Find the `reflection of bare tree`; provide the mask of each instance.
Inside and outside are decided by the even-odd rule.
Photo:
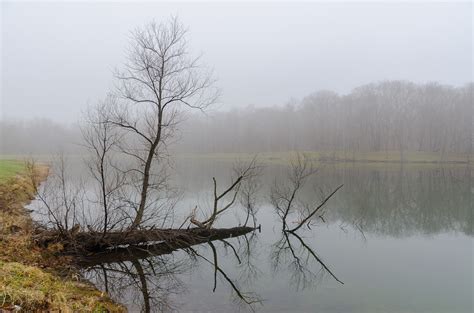
[[[177,261],[168,256],[160,256],[156,257],[143,259],[135,259],[131,261],[101,264],[85,269],[85,275],[103,289],[112,295],[115,299],[129,299],[135,305],[140,308],[140,312],[169,312],[175,310],[175,305],[170,299],[173,294],[178,294],[185,291],[184,285],[177,278],[177,274],[184,272],[190,265],[183,260]]]
[[[82,260],[80,264],[85,267],[86,276],[98,285],[102,289],[110,293],[115,299],[133,299],[134,304],[140,307],[141,312],[165,312],[174,311],[177,305],[171,300],[172,296],[183,293],[186,289],[179,279],[177,275],[188,271],[198,265],[199,260],[211,265],[214,271],[214,277],[213,292],[217,287],[217,278],[220,277],[224,283],[230,287],[235,302],[252,310],[262,301],[254,292],[245,291],[242,286],[242,282],[250,282],[244,278],[257,271],[251,262],[252,249],[255,235],[249,237],[242,235],[239,239],[232,242],[228,237],[216,238],[212,241],[204,241],[210,249],[210,253],[197,243],[180,246],[181,251],[178,255],[171,253],[176,250],[158,243],[151,247],[129,247],[120,251],[98,254]],[[242,273],[238,278],[230,276],[219,261],[221,252],[226,253],[224,257],[233,256],[239,264],[238,268]],[[252,269],[246,271],[246,264]]]
[[[316,253],[299,235],[294,232],[284,231],[281,238],[277,242],[273,244],[271,255],[272,265],[274,272],[278,271],[282,265],[287,265],[287,266],[291,273],[291,280],[297,289],[302,289],[313,285],[327,273],[331,276],[338,282],[343,284]]]
[[[254,311],[257,305],[261,305],[262,301],[256,292],[243,291],[238,279],[232,278],[227,274],[225,270],[221,265],[219,261],[218,249],[214,243],[208,241],[208,245],[211,249],[212,257],[208,257],[203,253],[194,248],[190,247],[189,250],[191,251],[192,255],[201,259],[212,266],[214,271],[213,284],[213,292],[215,292],[217,287],[217,278],[219,273],[220,278],[230,286],[234,299],[237,304],[243,304],[250,310]],[[224,245],[231,248],[238,263],[243,264],[237,251],[241,249],[236,249],[231,243],[223,241]],[[244,264],[251,264],[250,262]]]
[[[253,232],[237,238],[239,245],[237,253],[240,257],[239,265],[240,275],[240,280],[248,284],[251,284],[259,277],[260,271],[256,265],[256,260],[258,256],[258,252],[260,251],[257,246],[257,233]]]

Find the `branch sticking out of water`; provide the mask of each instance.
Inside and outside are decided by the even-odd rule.
[[[343,185],[340,185],[328,196],[322,201],[320,205],[319,205],[306,217],[294,228],[290,230],[286,230],[286,231],[294,233],[295,232],[299,229],[314,216],[314,214],[318,212],[326,203],[337,191],[343,187]]]

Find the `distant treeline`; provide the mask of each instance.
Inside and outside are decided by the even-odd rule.
[[[320,91],[306,97],[301,101],[291,103],[283,107],[257,108],[252,107],[214,114],[210,117],[204,116],[193,116],[182,126],[183,136],[178,148],[182,151],[195,152],[270,152],[294,150],[333,151],[346,151],[349,156],[351,152],[364,151],[399,151],[403,157],[403,151],[425,151],[442,153],[471,153],[473,137],[473,83],[459,88],[432,83],[421,85],[403,81],[389,81],[361,86],[345,96],[331,91]]]
[[[81,133],[77,124],[67,125],[61,123],[55,122],[45,118],[39,118],[27,120],[0,120],[0,150],[1,154],[13,155],[18,154],[24,155],[37,154],[56,154],[60,152],[71,153],[78,153],[81,149]]]
[[[421,85],[403,81],[388,81],[361,86],[346,95],[340,95],[331,91],[320,91],[281,107],[276,106],[263,108],[250,107],[227,111],[214,112],[210,114],[195,114],[188,116],[179,127],[180,135],[172,149],[180,152],[203,153],[228,152],[279,152],[293,150],[334,151],[343,152],[349,159],[352,153],[361,152],[399,151],[402,158],[405,151],[425,151],[439,153],[441,157],[448,153],[471,154],[473,142],[473,82],[462,87],[454,87],[431,83]],[[79,128],[75,126],[67,126],[43,119],[28,121],[0,121],[1,154],[55,153],[59,150],[79,152],[81,139]]]

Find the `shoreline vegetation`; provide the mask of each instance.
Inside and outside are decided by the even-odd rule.
[[[61,250],[60,244],[41,248],[34,244],[32,237],[34,230],[34,222],[25,207],[35,198],[33,181],[41,182],[45,180],[48,174],[48,167],[44,165],[37,165],[33,168],[29,168],[24,161],[13,160],[0,160],[0,312],[42,312],[46,311],[63,312],[125,312],[124,307],[113,302],[107,294],[98,290],[90,283],[81,279],[72,263],[70,258],[57,253]]]

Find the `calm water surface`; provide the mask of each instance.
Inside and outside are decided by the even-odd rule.
[[[217,272],[217,285],[214,293],[214,272],[212,246],[204,245],[195,248],[199,256],[194,258],[182,251],[132,262],[106,264],[85,270],[86,276],[134,312],[146,311],[209,312],[230,312],[253,309],[262,312],[473,312],[473,189],[471,168],[458,167],[400,167],[396,165],[371,167],[360,165],[336,167],[327,165],[309,182],[300,195],[305,202],[318,203],[322,194],[327,193],[340,184],[345,186],[326,204],[323,223],[319,218],[311,228],[301,228],[298,232],[299,238],[292,236],[285,238],[281,231],[281,224],[269,203],[269,186],[276,180],[283,181],[285,177],[285,166],[274,165],[266,166],[263,174],[257,223],[262,225],[262,231],[242,237],[226,240],[233,248],[222,242],[214,242],[219,266],[223,272]],[[228,180],[232,167],[231,162],[184,160],[178,161],[176,183],[186,190],[179,208],[180,212],[189,212],[197,203],[201,208],[209,204],[213,175],[221,182]],[[239,207],[229,214],[219,222],[219,226],[235,226],[245,218]],[[262,301],[249,306],[240,299],[225,276],[229,278],[240,293],[248,300]],[[310,249],[343,284],[336,281],[311,254]]]

